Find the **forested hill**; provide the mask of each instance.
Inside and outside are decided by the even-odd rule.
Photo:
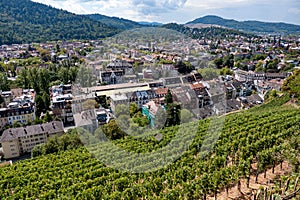
[[[283,23],[274,23],[255,21],[238,21],[230,19],[224,19],[220,17],[212,15],[210,15],[203,17],[199,18],[187,23],[188,24],[208,24],[217,25],[238,30],[242,30],[248,32],[254,32],[275,33],[283,33],[296,34],[300,34],[300,26],[298,25]]]
[[[239,35],[247,37],[251,36],[255,36],[252,34],[243,32],[231,29],[224,28],[218,27],[195,28],[193,28],[178,24],[174,23],[169,23],[171,24],[166,24],[161,27],[177,31],[186,35],[192,38],[196,39],[203,38],[210,39],[223,38],[227,36],[225,35]]]
[[[96,39],[114,35],[120,31],[117,29],[106,25],[106,24],[92,20],[88,17],[76,15],[68,12],[28,0],[0,0],[0,44],[24,43],[37,42],[41,42],[57,40],[86,39]]]
[[[121,18],[115,17],[111,17],[99,14],[90,14],[88,15],[83,15],[92,19],[93,20],[98,21],[111,27],[118,28],[116,29],[126,30],[134,28],[138,28],[146,26],[133,21]]]

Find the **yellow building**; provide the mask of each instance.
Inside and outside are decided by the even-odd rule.
[[[11,128],[4,131],[0,141],[2,145],[4,155],[5,159],[18,157],[25,153],[29,153],[37,145],[46,142],[49,137],[56,135],[61,136],[64,132],[64,127],[62,122],[57,121],[53,121],[53,122],[42,124],[29,126],[25,127],[15,128]]]

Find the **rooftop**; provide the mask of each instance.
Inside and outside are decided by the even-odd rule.
[[[43,133],[53,134],[64,131],[64,127],[62,122],[58,121],[53,121],[53,122],[35,125],[25,127],[13,128],[8,129],[3,132],[0,142],[5,142],[17,139],[21,137],[27,136],[40,134]]]
[[[154,90],[157,95],[160,95],[167,94],[167,93],[169,89],[167,88],[158,88]]]

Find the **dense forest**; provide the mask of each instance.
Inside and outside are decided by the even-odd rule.
[[[233,36],[239,35],[247,37],[255,36],[255,35],[248,33],[246,33],[239,31],[231,29],[215,27],[199,28],[194,28],[186,27],[186,26],[174,23],[169,23],[171,24],[166,24],[161,27],[177,31],[181,33],[185,34],[190,37],[194,39],[204,38],[207,40],[215,39],[220,38],[220,39],[225,38],[230,35]]]
[[[147,25],[142,25],[136,22],[129,20],[121,18],[115,17],[109,17],[104,15],[98,14],[88,14],[90,15],[85,15],[93,20],[98,21],[102,23],[107,25],[108,26],[116,28],[116,29],[125,30],[136,28],[146,27],[145,26]]]
[[[103,23],[92,20],[88,17],[77,15],[42,4],[36,3],[29,0],[0,0],[0,45],[4,44],[23,43],[40,42],[60,40],[85,39],[97,39],[113,35],[119,32],[119,30],[111,27]]]
[[[299,34],[300,32],[300,26],[298,25],[283,23],[274,23],[255,21],[244,21],[240,22],[235,20],[230,20],[221,18],[221,17],[209,15],[201,18],[199,18],[187,23],[188,24],[198,24],[196,23],[205,24],[210,24],[217,25],[238,30],[249,32],[274,33],[282,33],[295,34]]]

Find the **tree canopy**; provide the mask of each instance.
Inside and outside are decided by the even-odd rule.
[[[119,30],[97,21],[95,21],[87,17],[74,14],[42,4],[27,0],[1,0],[0,5],[1,8],[0,13],[1,17],[0,30],[0,45],[5,44],[27,43],[36,42],[42,42],[59,40],[86,39],[92,39],[92,40],[114,35],[119,32]]]

